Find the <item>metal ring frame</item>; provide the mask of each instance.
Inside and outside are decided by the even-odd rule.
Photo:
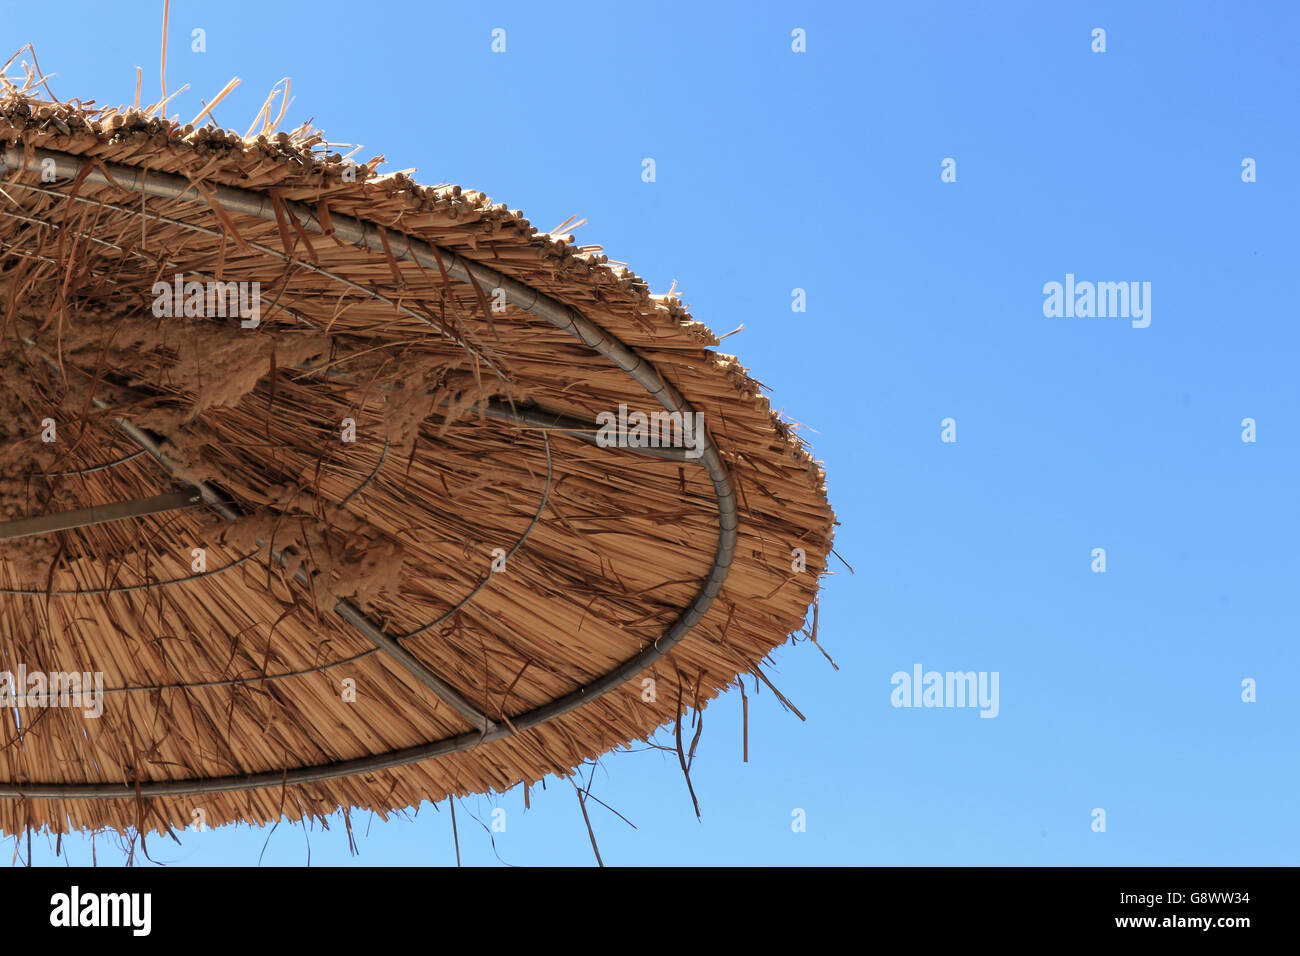
[[[340,601],[335,610],[456,709],[482,729],[392,752],[313,766],[201,779],[151,780],[120,784],[0,783],[0,797],[35,799],[128,799],[140,796],[179,796],[306,784],[352,775],[385,770],[502,740],[547,722],[611,692],[665,656],[701,620],[721,590],[733,560],[737,541],[738,519],[734,489],[708,431],[700,435],[701,455],[696,461],[705,468],[713,484],[719,515],[719,534],[711,573],[697,596],[660,638],[612,671],[581,688],[501,724],[490,721],[420,663],[348,601]],[[576,310],[490,268],[398,231],[332,212],[333,236],[343,241],[428,268],[438,267],[452,279],[502,290],[506,301],[566,332],[623,371],[670,412],[693,414],[693,409],[647,360]],[[57,175],[69,179],[84,175],[83,181],[160,198],[207,202],[194,185],[183,177],[89,160],[71,154],[14,147],[2,152],[0,175],[51,160]],[[214,183],[208,187],[225,209],[266,221],[276,221],[274,205],[267,195]],[[325,232],[309,206],[285,200],[280,207],[304,229],[318,235]],[[130,423],[119,419],[119,426],[166,467],[152,439]],[[228,517],[235,514],[211,489],[200,485],[206,502]],[[558,428],[568,434],[592,440],[568,427]]]

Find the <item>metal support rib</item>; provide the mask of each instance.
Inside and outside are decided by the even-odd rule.
[[[119,502],[62,512],[8,521],[0,524],[0,540],[8,540],[39,535],[126,519],[190,508],[203,503],[197,490],[173,492],[144,499]]]
[[[711,477],[719,513],[719,534],[712,570],[702,589],[681,616],[649,647],[591,684],[482,733],[468,734],[394,752],[330,764],[231,777],[173,781],[142,781],[137,784],[0,784],[0,797],[96,799],[159,795],[176,795],[262,788],[311,782],[396,767],[481,745],[539,725],[605,695],[666,655],[702,618],[719,593],[733,561],[737,542],[738,518],[734,489],[708,432],[700,436],[702,455],[698,460]],[[451,278],[502,290],[507,301],[565,331],[624,371],[670,412],[695,413],[681,395],[660,376],[654,365],[577,311],[487,267],[391,229],[332,212],[335,238],[432,269],[441,266]],[[71,179],[85,174],[83,181],[158,197],[207,203],[192,184],[183,177],[105,163],[94,165],[78,156],[39,149],[29,151],[16,147],[3,151],[0,174],[51,160],[57,175]],[[274,222],[274,204],[264,194],[213,183],[209,188],[225,210]],[[324,231],[309,206],[287,200],[281,205],[306,230],[320,235]]]

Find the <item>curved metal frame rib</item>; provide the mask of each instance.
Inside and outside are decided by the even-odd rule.
[[[482,730],[383,754],[313,766],[226,777],[119,784],[0,783],[0,798],[102,799],[167,796],[246,790],[307,783],[393,768],[501,740],[544,723],[609,693],[666,655],[703,617],[721,590],[733,560],[737,541],[738,517],[733,487],[708,431],[700,435],[701,463],[712,481],[719,514],[719,532],[712,570],[695,599],[659,639],[617,668],[578,690],[511,719],[508,724],[495,724],[469,705],[468,719]],[[432,269],[441,267],[450,278],[502,290],[508,302],[562,329],[622,370],[669,411],[692,415],[693,409],[648,361],[585,316],[530,287],[482,265],[399,232],[338,213],[330,213],[335,238]],[[52,160],[58,176],[72,178],[84,175],[84,181],[168,199],[208,202],[189,181],[182,177],[86,160],[78,156],[39,149],[26,153],[17,147],[4,150],[0,174]],[[336,611],[448,702],[461,696],[435,676],[349,602],[340,602]],[[227,211],[275,222],[274,206],[268,195],[221,185],[207,187]],[[281,205],[306,230],[320,235],[324,231],[309,206],[287,201]],[[148,436],[123,421],[124,430],[147,448]],[[220,510],[229,507],[208,490],[204,499]],[[520,423],[547,427],[544,416]],[[553,427],[574,433],[549,415]],[[508,418],[503,408],[494,417]]]

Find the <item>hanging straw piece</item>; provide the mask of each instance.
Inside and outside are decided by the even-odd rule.
[[[244,134],[243,138],[246,140],[251,139],[255,130],[264,125],[269,115],[269,111],[275,98],[279,92],[277,84],[269,93],[261,108],[254,118],[248,129]]]
[[[212,112],[212,110],[242,81],[237,77],[231,79],[222,89],[217,95],[188,125],[197,127],[202,120]]]
[[[286,77],[281,81],[284,85],[280,111],[275,120],[264,124],[261,131],[262,135],[271,135],[283,120],[289,106],[291,105],[292,101],[289,95],[291,83],[290,78]]]
[[[168,23],[170,0],[164,0],[164,5],[161,46],[160,65],[161,103],[166,103],[168,99],[166,80],[167,46]]]
[[[166,108],[170,101],[179,96],[189,89],[189,84],[185,84],[168,96],[147,108],[145,112],[145,116],[151,116],[157,113],[160,118],[166,118]]]

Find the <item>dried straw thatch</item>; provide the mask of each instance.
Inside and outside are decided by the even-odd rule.
[[[114,109],[54,101],[37,74],[0,97],[0,523],[193,489],[205,504],[0,542],[0,671],[103,672],[104,712],[97,720],[72,707],[8,708],[0,721],[0,829],[168,828],[203,808],[207,824],[326,814],[343,805],[384,810],[535,781],[653,732],[714,697],[800,628],[829,556],[833,523],[820,468],[735,359],[711,350],[719,341],[672,297],[651,295],[642,279],[566,234],[539,233],[519,213],[457,186],[429,187],[327,154],[319,132],[275,133],[270,103],[249,135],[164,120],[165,107]],[[706,454],[597,446],[596,417],[623,405],[646,413],[667,407],[704,414]],[[155,316],[155,283],[185,280],[260,283],[260,324],[246,329],[237,317]],[[355,421],[355,443],[341,440],[344,419]],[[806,553],[806,571],[792,571],[794,548]],[[45,420],[55,422],[57,442],[41,441]]]

